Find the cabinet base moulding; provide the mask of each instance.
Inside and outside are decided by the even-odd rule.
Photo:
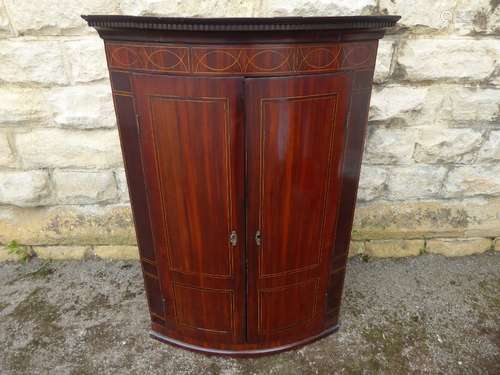
[[[223,349],[214,349],[191,344],[174,339],[157,332],[153,331],[150,332],[150,337],[167,344],[194,352],[201,353],[208,355],[239,357],[255,357],[275,354],[293,349],[296,349],[325,337],[338,331],[341,325],[337,324],[337,325],[324,330],[318,334],[289,344],[266,348],[262,348],[254,349],[255,345],[249,344],[240,344],[238,349],[231,350]]]

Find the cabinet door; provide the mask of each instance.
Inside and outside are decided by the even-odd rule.
[[[330,254],[333,246],[334,230],[337,212],[336,202],[339,194],[340,162],[342,155],[346,117],[351,80],[349,74],[327,74],[315,76],[247,79],[245,83],[248,163],[248,220],[247,224],[248,264],[248,337],[251,342],[296,340],[322,331],[325,311],[325,294]]]
[[[244,80],[235,78],[197,78],[134,74],[133,87],[139,121],[142,154],[156,251],[159,258],[168,336],[199,344],[205,341],[227,343],[242,342],[244,329],[244,216],[243,198],[244,165],[244,133],[242,122],[241,96]]]

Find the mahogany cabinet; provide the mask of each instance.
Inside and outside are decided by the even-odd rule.
[[[116,16],[84,16],[90,26],[95,27],[104,41],[152,325],[152,336],[164,342],[207,353],[238,355],[258,355],[289,349],[329,334],[338,328],[338,318],[362,155],[378,40],[398,20],[398,16],[235,19],[205,19]]]

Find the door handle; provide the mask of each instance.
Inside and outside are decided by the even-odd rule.
[[[229,241],[232,246],[235,247],[237,244],[238,237],[236,231],[234,230],[230,233],[229,237]]]
[[[255,234],[255,241],[257,246],[261,246],[261,234],[260,230],[257,230]]]

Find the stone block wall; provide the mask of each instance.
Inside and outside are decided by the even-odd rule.
[[[78,16],[87,13],[183,16],[283,16],[400,14],[402,18],[399,28],[388,35],[380,44],[370,116],[370,122],[353,234],[352,253],[373,256],[410,256],[429,252],[447,255],[464,255],[500,248],[500,72],[500,6],[498,0],[235,0],[133,0],[0,0],[0,247],[13,240],[31,247],[41,258],[80,258],[93,255],[111,258],[136,258],[135,238],[109,86],[102,41]],[[0,259],[7,259],[6,252],[0,249]]]

